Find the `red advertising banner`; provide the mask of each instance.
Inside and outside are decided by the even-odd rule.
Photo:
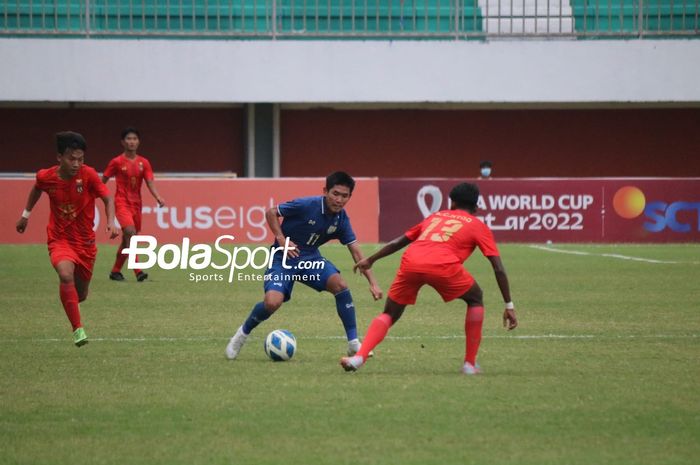
[[[321,195],[325,182],[324,178],[284,179],[167,179],[157,178],[156,183],[157,189],[166,201],[166,206],[159,209],[145,186],[141,192],[144,200],[142,233],[155,236],[160,243],[180,243],[183,237],[189,237],[192,242],[212,243],[222,234],[234,235],[237,243],[272,243],[272,236],[265,222],[265,210],[279,203],[301,196]],[[0,197],[7,203],[0,211],[0,243],[42,243],[46,241],[46,227],[48,220],[48,199],[44,194],[33,211],[25,234],[15,232],[15,224],[24,209],[29,191],[34,183],[34,179],[2,179],[0,183]],[[347,209],[359,242],[378,242],[378,180],[374,178],[359,178]],[[101,201],[97,199],[96,229],[98,242],[110,242],[104,230],[104,209]],[[114,181],[110,181],[108,186],[113,193],[115,189]]]
[[[477,183],[481,192],[478,215],[493,230],[497,240],[507,242],[669,242],[700,242],[700,178],[593,178],[547,179],[519,179],[465,180]],[[449,190],[464,179],[426,179],[381,179],[379,185],[381,214],[380,219],[380,241],[388,241],[400,235],[434,211],[449,208]]]

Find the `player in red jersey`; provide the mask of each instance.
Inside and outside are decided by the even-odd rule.
[[[474,216],[479,196],[478,186],[462,182],[451,190],[452,210],[443,210],[433,214],[398,238],[394,239],[373,255],[357,263],[354,269],[369,270],[375,261],[397,251],[410,244],[402,258],[401,264],[387,297],[384,312],[372,321],[360,350],[355,356],[343,357],[340,363],[346,371],[355,371],[366,362],[369,352],[384,339],[389,329],[401,316],[406,306],[415,303],[419,289],[426,283],[434,288],[446,302],[459,298],[468,303],[465,321],[466,349],[462,373],[470,375],[481,372],[476,360],[481,338],[484,311],[482,290],[462,264],[477,246],[491,263],[506,307],[503,316],[503,325],[510,330],[515,329],[518,324],[513,303],[511,299],[508,279],[491,231],[484,223]]]
[[[95,211],[95,198],[101,198],[105,205],[107,224],[107,232],[111,238],[117,237],[119,232],[114,223],[114,204],[107,188],[100,180],[98,173],[91,167],[84,164],[86,142],[80,134],[72,132],[59,132],[56,137],[59,165],[38,171],[36,177],[36,183],[32,188],[24,211],[16,226],[18,232],[23,233],[26,229],[31,211],[41,196],[42,192],[46,192],[50,200],[50,215],[47,230],[47,241],[51,263],[59,276],[60,282],[59,294],[65,311],[73,329],[73,339],[76,346],[80,347],[88,342],[87,336],[82,326],[79,305],[87,296],[97,250],[95,243],[95,234],[93,230]]]
[[[121,281],[125,279],[121,271],[127,256],[122,254],[122,250],[128,247],[131,237],[141,231],[142,209],[141,187],[144,180],[148,189],[161,207],[165,205],[165,202],[155,189],[153,172],[150,162],[145,158],[137,153],[140,142],[140,135],[137,129],[128,127],[121,132],[121,143],[125,151],[111,160],[103,173],[102,180],[106,184],[111,176],[116,178],[117,188],[115,197],[116,215],[123,232],[122,241],[118,249],[115,262],[109,276],[111,280]],[[134,269],[136,277],[139,282],[147,279],[148,274],[139,269]]]

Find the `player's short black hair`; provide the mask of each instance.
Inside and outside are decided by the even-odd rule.
[[[481,161],[479,167],[480,165],[480,168],[488,167],[491,168],[492,166],[492,162],[488,160],[483,160],[485,161]]]
[[[355,181],[348,173],[341,171],[337,171],[327,176],[326,181],[326,189],[329,190],[333,188],[334,186],[339,185],[345,186],[349,188],[351,193],[353,192],[355,185]]]
[[[134,127],[132,126],[128,126],[121,131],[121,140],[124,140],[128,135],[132,133],[135,134],[140,140],[140,134],[138,130]]]
[[[450,192],[449,196],[453,204],[459,208],[465,208],[471,211],[476,210],[480,193],[477,185],[469,183],[462,183],[453,187]]]
[[[86,141],[82,135],[76,132],[68,131],[56,132],[56,142],[57,152],[62,155],[66,152],[67,149],[76,150],[81,150],[85,151],[87,147]]]

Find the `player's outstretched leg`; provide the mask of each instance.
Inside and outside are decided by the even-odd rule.
[[[387,298],[384,312],[373,319],[367,331],[364,341],[356,355],[341,358],[340,363],[343,368],[347,371],[355,371],[365,364],[373,350],[386,336],[390,328],[401,316],[406,306],[394,302],[391,298]]]
[[[369,357],[369,352],[384,339],[393,322],[391,317],[388,313],[383,313],[373,319],[368,328],[365,339],[358,352],[354,355],[341,358],[340,363],[343,368],[347,371],[355,371],[361,367]]]
[[[481,372],[479,365],[476,361],[482,336],[482,330],[484,315],[483,298],[483,294],[476,281],[466,294],[461,298],[467,302],[468,306],[465,318],[465,354],[462,372],[467,375],[475,375]]]
[[[274,291],[270,291],[265,294],[265,300],[256,304],[243,324],[238,329],[227,345],[225,351],[226,358],[230,360],[236,359],[252,330],[261,323],[266,320],[282,305],[284,294]]]

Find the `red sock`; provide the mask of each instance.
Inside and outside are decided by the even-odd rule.
[[[475,306],[471,307],[468,307],[465,320],[466,349],[465,356],[465,362],[475,365],[477,355],[481,341],[484,312],[484,308],[481,306]]]
[[[74,331],[78,328],[82,326],[79,308],[79,303],[78,294],[74,284],[72,283],[60,283],[59,294],[66,314],[72,326]]]
[[[136,268],[133,270],[136,276],[137,275],[143,270]],[[138,256],[137,254],[134,258],[136,263],[138,263]]]
[[[120,272],[123,266],[123,265],[127,258],[127,255],[122,254],[123,247],[120,245],[117,252],[116,259],[114,265],[112,269],[112,272]]]
[[[361,358],[366,361],[370,352],[384,339],[389,329],[393,323],[392,317],[385,313],[382,313],[373,320],[368,328],[367,333],[362,343],[361,348],[356,355],[363,357]]]

